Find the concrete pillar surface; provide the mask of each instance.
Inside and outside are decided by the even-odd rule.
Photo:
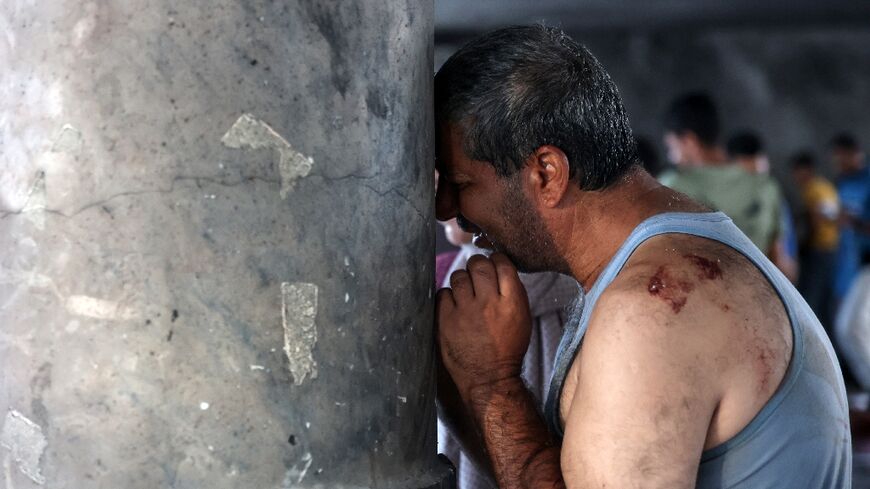
[[[49,0],[0,2],[0,346],[0,480],[9,488],[351,488],[437,488],[446,471],[435,457],[431,335],[432,309],[432,2],[258,1],[211,0],[98,2]]]

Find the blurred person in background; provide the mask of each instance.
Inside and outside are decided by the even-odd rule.
[[[646,171],[656,179],[670,170],[670,165],[666,162],[661,161],[654,144],[647,138],[642,136],[635,136],[638,158]]]
[[[749,173],[742,166],[729,162],[725,152],[718,142],[720,127],[718,112],[711,98],[706,93],[694,92],[681,96],[674,100],[665,116],[665,128],[664,141],[668,151],[668,158],[678,167],[671,177],[659,179],[665,185],[728,215],[739,229],[790,279],[795,275],[794,261],[788,259],[785,248],[780,216],[782,197],[777,184],[768,176]]]
[[[847,385],[851,382],[865,392],[870,388],[868,384],[870,353],[870,309],[870,271],[866,269],[867,256],[870,251],[870,168],[867,164],[865,155],[855,137],[848,133],[839,133],[831,139],[831,158],[837,173],[836,185],[841,204],[839,219],[840,240],[837,250],[833,293],[835,298],[836,321],[834,334],[844,365],[848,367]],[[850,396],[850,419],[856,451],[870,452],[870,414],[867,410],[866,394],[862,396],[860,392],[853,392]],[[865,266],[862,271],[862,256]]]
[[[841,205],[840,222],[840,237],[837,255],[834,295],[838,302],[842,300],[848,292],[858,273],[862,251],[868,248],[868,231],[870,220],[870,167],[866,164],[865,155],[854,136],[847,133],[840,133],[831,140],[831,158],[837,173],[836,185]]]
[[[673,101],[665,117],[665,126],[664,143],[667,150],[667,158],[673,167],[659,176],[659,180],[663,185],[670,186],[683,170],[708,164],[724,164],[726,159],[724,151],[717,144],[719,133],[719,123],[717,111],[711,99],[704,93],[689,93]]]
[[[727,140],[726,147],[727,156],[732,162],[736,163],[749,173],[766,175],[770,173],[770,164],[769,159],[764,150],[763,144],[760,138],[754,131],[744,130],[734,134]]]
[[[770,163],[761,138],[753,131],[745,130],[732,135],[726,143],[726,150],[729,159],[751,174],[768,176],[770,172]],[[776,244],[782,248],[776,251],[779,258],[778,266],[792,282],[796,282],[798,275],[798,241],[791,210],[788,202],[775,179],[771,178],[772,184],[776,186],[781,195],[780,206],[780,226],[781,234]]]
[[[791,162],[792,175],[799,190],[804,212],[804,221],[807,226],[807,233],[801,248],[800,278],[798,288],[825,328],[830,332],[833,309],[833,289],[836,255],[839,242],[838,222],[840,210],[838,195],[834,185],[817,173],[815,157],[810,152],[801,152],[792,157]]]
[[[520,274],[520,279],[527,291],[532,317],[532,335],[523,365],[523,378],[527,387],[536,395],[541,411],[554,365],[556,352],[569,316],[578,316],[583,304],[583,291],[575,280],[565,275],[549,272]],[[454,271],[464,269],[469,258],[477,254],[488,254],[486,250],[477,247],[472,241],[473,235],[463,230],[455,218],[441,223],[447,240],[459,250],[445,252],[436,256],[436,288],[449,287],[449,277]],[[457,489],[493,489],[497,487],[484,470],[479,470],[468,456],[462,452],[460,442],[453,437],[443,422],[439,418],[438,427],[438,451],[448,457],[456,468]]]
[[[846,376],[846,385],[848,393],[850,425],[853,442],[853,448],[856,453],[856,462],[860,460],[870,460],[870,398],[870,253],[862,253],[861,269],[843,300],[835,319],[834,336],[842,364],[847,367],[852,376]],[[857,470],[855,476],[867,478],[864,480],[856,478],[854,487],[870,487],[870,485],[858,485],[862,483],[870,484],[870,478],[866,473],[862,476]]]

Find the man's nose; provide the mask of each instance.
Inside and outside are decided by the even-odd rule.
[[[451,183],[445,180],[443,176],[440,176],[437,188],[435,201],[436,211],[436,218],[440,221],[446,221],[458,216],[458,206],[455,186]]]

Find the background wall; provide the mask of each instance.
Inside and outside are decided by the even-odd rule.
[[[786,159],[795,151],[808,147],[822,152],[835,131],[851,130],[863,141],[870,137],[870,29],[814,28],[809,29],[785,28],[774,29],[744,28],[688,32],[665,32],[646,34],[579,36],[607,67],[622,92],[636,132],[654,138],[661,148],[661,117],[672,98],[687,90],[701,89],[711,93],[720,107],[724,138],[735,130],[751,127],[762,135],[767,144],[774,170],[780,176],[787,176]]]

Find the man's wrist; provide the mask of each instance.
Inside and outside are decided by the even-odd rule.
[[[484,382],[479,383],[472,386],[466,390],[464,401],[471,411],[478,415],[483,415],[487,408],[491,406],[493,403],[497,404],[509,399],[515,398],[517,394],[527,395],[527,390],[524,382],[518,372],[505,372],[504,375],[496,376]]]
[[[493,387],[497,386],[507,379],[515,378],[520,379],[523,364],[510,361],[484,367],[480,366],[464,366],[445,364],[446,369],[453,381],[463,401],[467,403],[472,400],[473,392],[485,392]]]

